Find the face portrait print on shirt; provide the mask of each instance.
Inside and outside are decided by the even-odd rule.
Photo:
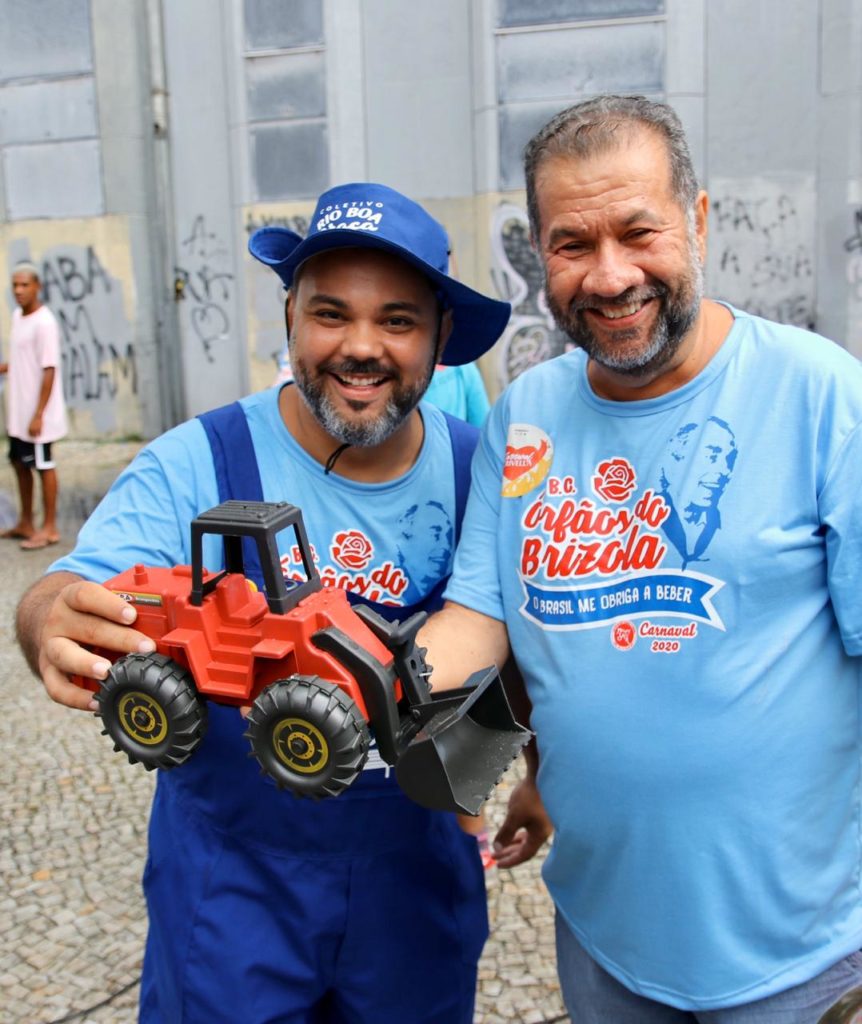
[[[438,501],[430,500],[410,506],[398,520],[396,532],[396,544],[398,555],[398,565],[410,582],[405,596],[407,603],[425,596],[449,571],[454,548],[454,527],[445,507]]]
[[[738,454],[734,432],[725,421],[716,417],[711,417],[702,424],[691,422],[680,427],[669,440],[661,463],[659,492],[670,508],[670,513],[662,526],[665,535],[682,560],[683,570],[692,562],[708,561],[705,554],[721,524],[719,504],[733,473]]]

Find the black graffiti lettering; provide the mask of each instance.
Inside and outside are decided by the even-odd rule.
[[[199,215],[193,221],[192,228],[188,237],[181,241],[181,246],[187,249],[191,255],[193,253],[198,246],[197,255],[204,257],[208,254],[208,243],[216,237],[212,232],[207,232],[205,218],[203,215]]]
[[[189,260],[187,264],[175,267],[175,278],[179,285],[178,293],[191,300],[186,307],[190,327],[201,343],[207,362],[215,362],[214,342],[225,339],[230,332],[229,306],[234,277],[233,273],[220,270],[212,265],[212,260],[218,261],[226,250],[219,248],[216,234],[207,230],[204,214],[194,218],[188,237],[180,244],[188,250]]]
[[[724,196],[716,200],[713,205],[713,214],[716,226],[721,233],[731,231],[743,235],[759,235],[771,242],[778,228],[782,227],[789,221],[797,218],[796,206],[791,196],[782,193],[773,201],[767,197],[748,199],[731,196]]]
[[[262,227],[277,226],[289,229],[304,237],[308,231],[308,219],[300,215],[287,216],[271,215],[262,215],[258,218],[249,212],[244,225],[246,233],[250,235]]]
[[[722,253],[719,263],[722,271],[727,272],[731,271],[738,276],[741,273],[739,259],[735,251],[731,247],[726,247]]]
[[[79,302],[95,294],[95,281],[100,280],[106,293],[110,293],[112,289],[111,280],[101,264],[92,246],[88,246],[85,252],[85,262],[82,267],[74,256],[61,255],[43,260],[42,269],[43,294],[47,304],[52,305],[62,302]]]
[[[845,241],[844,246],[845,250],[849,253],[858,251],[862,251],[862,208],[855,210],[854,217],[854,233]]]
[[[87,247],[87,264],[88,286],[87,294],[90,295],[94,293],[93,283],[97,277],[101,279],[106,293],[110,293],[112,289],[111,279],[101,264],[92,246]]]
[[[813,268],[810,257],[804,246],[798,246],[796,250],[788,253],[768,252],[755,263],[750,282],[753,287],[761,287],[778,283],[782,285],[792,281],[813,277]]]
[[[63,294],[66,301],[80,302],[88,292],[86,279],[77,269],[75,261],[67,257],[60,256],[57,260],[57,265],[63,280],[64,287]]]
[[[84,401],[97,401],[107,398],[114,399],[119,389],[120,379],[129,380],[132,392],[137,395],[137,374],[135,354],[132,344],[127,344],[125,352],[119,352],[113,343],[103,344],[97,337],[90,314],[84,304],[79,304],[70,312],[65,309],[58,310],[57,314],[63,338],[61,358],[65,395],[71,403],[80,398]]]

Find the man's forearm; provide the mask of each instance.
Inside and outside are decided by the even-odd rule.
[[[433,669],[430,682],[433,689],[438,691],[460,687],[473,672],[492,665],[502,666],[508,658],[509,650],[507,633],[504,623],[449,601],[441,611],[434,614],[418,635],[418,644],[428,648],[428,661]]]
[[[39,676],[39,654],[42,630],[47,615],[56,597],[64,587],[83,578],[68,572],[57,572],[45,576],[29,588],[20,601],[16,614],[16,636],[29,666],[35,675]]]
[[[33,415],[41,417],[48,403],[52,391],[55,374],[55,367],[48,367],[44,369],[36,408]]]

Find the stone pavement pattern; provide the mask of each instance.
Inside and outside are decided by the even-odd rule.
[[[0,721],[0,1006],[0,1024],[134,1024],[142,953],[146,923],[140,881],[145,856],[146,825],[155,777],[116,754],[93,717],[53,705],[26,668],[14,642],[12,619],[18,597],[58,554],[71,546],[77,526],[138,446],[67,442],[57,447],[61,494],[60,523],[65,542],[44,551],[21,552],[13,541],[0,541],[6,586],[0,601],[0,672],[4,681],[4,713]],[[556,980],[552,908],[539,876],[541,857],[509,873],[492,869],[487,873],[492,932],[481,961],[475,1024],[566,1022]],[[0,529],[9,523],[16,501],[11,471],[5,462],[0,470]],[[518,774],[509,772],[487,810],[492,829],[501,822],[508,793]]]

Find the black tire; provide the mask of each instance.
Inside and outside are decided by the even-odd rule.
[[[254,702],[247,718],[248,730],[245,735],[250,741],[253,753],[266,773],[272,777],[280,788],[287,788],[297,795],[315,799],[336,796],[352,784],[365,764],[370,743],[367,723],[354,701],[336,684],[314,677],[293,676],[289,679],[275,682],[265,688]]]
[[[207,724],[206,703],[197,690],[188,671],[166,656],[159,654],[130,654],[120,659],[114,664],[96,696],[105,733],[114,740],[115,750],[125,752],[131,763],[142,763],[148,771],[157,768],[168,769],[181,764],[191,756],[205,735]]]

